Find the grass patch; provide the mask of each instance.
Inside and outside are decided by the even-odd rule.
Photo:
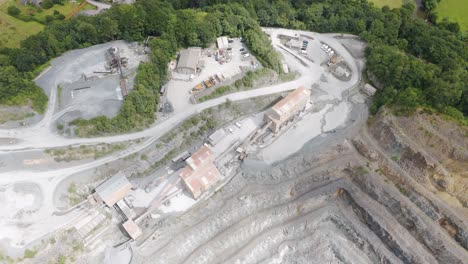
[[[1,103],[7,106],[31,106],[32,109],[41,114],[43,114],[47,107],[47,102],[48,98],[45,94],[40,87],[36,87],[34,90],[28,91],[21,91],[15,96]]]
[[[61,107],[62,105],[62,97],[63,89],[59,84],[57,87],[57,98],[58,106]]]
[[[39,33],[44,28],[44,24],[46,21],[46,16],[54,16],[54,12],[56,11],[65,16],[70,13],[80,5],[80,0],[74,3],[67,1],[62,5],[56,4],[52,7],[48,9],[43,9],[33,5],[25,5],[21,4],[21,0],[5,0],[7,1],[0,0],[0,48],[5,47],[13,48],[18,47],[21,41],[32,35]],[[17,7],[21,11],[20,16],[21,19],[8,15],[7,10],[8,6],[12,6],[12,5]],[[87,10],[96,9],[96,7],[87,3],[82,10]],[[42,69],[33,73],[36,75],[40,73]],[[32,20],[26,22],[22,20]],[[44,68],[48,66],[48,64],[44,66]]]
[[[23,113],[5,112],[7,113],[2,113],[0,116],[0,124],[2,124],[9,121],[17,121],[21,120],[34,116],[34,113],[29,112]]]
[[[45,22],[45,17],[48,16],[53,16],[55,10],[56,11],[57,11],[65,16],[72,12],[74,9],[78,7],[81,1],[76,1],[78,2],[73,3],[69,1],[64,1],[66,2],[62,5],[56,4],[51,8],[47,9],[42,9],[42,12],[38,12],[32,15],[36,18],[40,20]]]
[[[77,187],[75,183],[71,183],[68,188],[68,192],[72,194],[76,194],[77,190]]]
[[[38,76],[42,73],[42,71],[46,69],[46,68],[50,66],[50,61],[47,62],[35,68],[32,72],[33,76],[37,77]]]
[[[402,194],[406,196],[408,196],[409,193],[407,189],[403,186],[399,184],[395,186],[397,187],[397,188],[400,192]]]
[[[97,8],[97,7],[88,3],[80,10],[96,10]]]
[[[34,258],[34,256],[39,252],[36,250],[32,250],[26,249],[24,253],[24,258],[26,259],[30,258]]]
[[[360,165],[357,169],[359,174],[362,175],[368,174],[369,172],[365,167],[361,166]]]
[[[460,26],[460,31],[468,31],[468,1],[464,0],[441,0],[438,4],[435,11],[437,15],[437,20],[441,22],[445,16],[451,21],[457,22]]]
[[[93,146],[80,145],[79,147],[71,147],[71,146],[64,148],[46,149],[45,152],[46,153],[53,157],[56,162],[66,161],[67,162],[75,160],[80,160],[92,158],[97,159],[123,149],[128,146],[128,143],[116,143],[112,144],[101,144]],[[59,130],[63,130],[63,125],[58,123],[57,128]]]
[[[391,8],[398,8],[402,6],[404,4],[404,0],[371,0],[369,1],[375,4],[375,6],[380,7],[388,6]]]
[[[0,5],[0,47],[6,47],[10,48],[19,47],[20,42],[30,36],[39,33],[44,27],[44,25],[40,23],[34,21],[26,22],[11,16],[7,14],[8,2],[4,2],[4,3]]]

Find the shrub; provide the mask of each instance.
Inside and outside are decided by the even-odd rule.
[[[20,9],[15,6],[9,6],[7,10],[7,13],[12,16],[16,16],[20,14],[21,10],[20,12]]]
[[[59,255],[57,262],[57,264],[65,264],[66,262],[66,257],[62,255]]]
[[[32,258],[37,254],[37,250],[32,250],[26,249],[24,253],[24,257],[25,259],[28,258]]]
[[[53,7],[54,3],[50,0],[44,0],[42,3],[42,7],[45,9],[51,9],[49,8]]]

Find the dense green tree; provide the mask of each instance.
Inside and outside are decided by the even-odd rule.
[[[35,98],[35,101],[33,103],[33,108],[40,113],[44,111],[46,106],[47,98],[39,87],[31,80],[29,75],[19,72],[15,67],[9,66],[4,67],[0,67],[0,104],[20,104],[29,103],[31,98]]]
[[[405,89],[400,91],[397,96],[396,103],[401,106],[406,110],[412,111],[413,110],[424,102],[424,97],[420,89],[412,88],[407,88]]]
[[[118,23],[116,20],[110,19],[112,18],[105,16],[101,16],[103,17],[97,17],[96,30],[99,37],[101,41],[112,40],[117,39],[120,37],[120,33]]]
[[[12,16],[16,16],[20,14],[21,12],[21,10],[14,5],[10,5],[9,7],[8,5],[7,12],[8,14]]]

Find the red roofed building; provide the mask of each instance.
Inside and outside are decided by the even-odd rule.
[[[310,98],[310,91],[303,87],[298,88],[276,104],[270,109],[265,113],[264,119],[267,123],[271,122],[270,128],[274,133],[278,132],[281,126],[298,112],[304,109]]]
[[[213,153],[209,147],[203,146],[201,149],[194,153],[191,157],[186,160],[187,166],[182,169],[179,174],[185,187],[193,196],[196,199],[204,192],[210,188],[213,184],[217,182],[220,176],[220,172],[213,163],[214,159]]]

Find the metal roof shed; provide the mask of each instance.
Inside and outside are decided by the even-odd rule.
[[[210,135],[209,134],[208,139],[211,145],[213,145],[213,146],[220,142],[226,135],[225,129],[223,128],[221,128]]]
[[[127,196],[131,190],[132,186],[131,184],[123,173],[120,172],[115,175],[100,185],[95,189],[97,195],[104,203],[110,207],[117,203],[120,200]]]
[[[180,53],[176,71],[183,74],[196,74],[198,65],[200,57],[201,49],[202,48],[195,47],[190,47],[192,48],[185,49],[180,51]]]
[[[377,89],[372,86],[371,85],[367,83],[366,85],[365,83],[365,85],[362,90],[364,90],[362,91],[368,95],[368,96],[372,96],[376,93]]]
[[[217,45],[219,49],[227,49],[229,46],[229,41],[227,37],[228,36],[221,36],[223,37],[218,37],[217,40]]]

